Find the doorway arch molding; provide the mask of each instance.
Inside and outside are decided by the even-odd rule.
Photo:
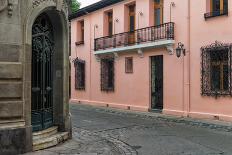
[[[24,65],[23,66],[23,86],[24,92],[23,90],[24,110],[24,117],[26,126],[31,126],[31,67],[32,45],[32,27],[37,17],[43,13],[47,13],[51,17],[51,21],[53,24],[56,35],[56,40],[59,41],[56,48],[57,56],[57,61],[55,66],[59,66],[54,70],[55,80],[54,78],[55,83],[60,83],[59,88],[60,88],[59,92],[56,92],[56,97],[60,96],[60,103],[57,103],[55,118],[56,123],[54,124],[59,126],[59,130],[64,131],[71,131],[71,122],[68,103],[69,99],[68,95],[69,63],[69,49],[68,44],[69,46],[68,20],[67,5],[65,0],[34,0],[29,2],[25,8],[29,8],[26,10],[26,16],[22,19],[23,33],[23,51],[20,57]]]

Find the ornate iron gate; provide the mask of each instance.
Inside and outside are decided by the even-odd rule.
[[[48,16],[45,14],[41,14],[36,20],[33,26],[32,31],[32,74],[31,72],[32,78],[32,99],[31,97],[32,105],[32,123],[33,131],[39,131],[51,127],[53,124],[53,86],[52,82],[53,76],[52,77],[53,71],[53,65],[52,61],[53,55],[54,45],[53,28]]]
[[[155,57],[151,57],[151,108],[154,109],[163,109],[163,56],[153,56]]]

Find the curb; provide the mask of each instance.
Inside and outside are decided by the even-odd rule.
[[[218,131],[231,132],[232,132],[232,123],[228,122],[218,121],[211,120],[207,120],[199,119],[199,120],[188,117],[180,117],[162,114],[161,113],[147,112],[141,112],[125,110],[111,108],[107,107],[108,108],[102,107],[97,107],[95,106],[82,104],[70,103],[72,105],[76,105],[84,107],[89,108],[96,111],[97,112],[102,112],[111,114],[124,116],[135,117],[144,119],[148,119],[153,120],[153,119],[163,121],[181,124],[185,124],[186,125],[199,127],[216,130]]]

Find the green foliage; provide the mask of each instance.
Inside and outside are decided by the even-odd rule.
[[[78,11],[81,5],[81,3],[76,0],[71,0],[71,12],[74,13]]]

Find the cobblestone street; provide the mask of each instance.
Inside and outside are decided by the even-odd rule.
[[[153,117],[139,116],[136,112],[126,115],[125,112],[104,110],[103,108],[97,108],[89,106],[70,104],[71,109],[73,128],[73,139],[56,147],[45,150],[26,154],[29,155],[105,155],[179,155],[232,155],[232,131],[230,127],[224,129],[222,128],[218,129],[217,127],[203,124],[202,126],[198,124],[192,125],[178,121],[170,121],[162,119],[156,119]]]

